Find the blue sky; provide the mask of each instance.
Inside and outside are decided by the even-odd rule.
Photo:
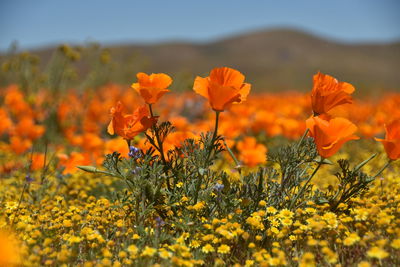
[[[238,33],[265,28],[282,27],[295,27],[328,38],[346,42],[388,42],[400,39],[400,0],[273,0],[233,0],[229,1],[207,0],[200,1],[190,0],[161,0],[157,1],[145,0],[139,1],[129,0],[0,0],[0,50],[5,50],[15,39],[21,48],[32,48],[64,42],[81,43],[88,41],[97,41],[108,44],[123,42],[154,42],[179,39],[183,40],[205,42]]]

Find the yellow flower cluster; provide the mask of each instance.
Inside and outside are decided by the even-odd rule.
[[[271,206],[264,198],[250,205],[247,199],[231,199],[239,205],[234,212],[222,217],[215,211],[218,207],[202,201],[189,204],[190,199],[183,194],[178,204],[161,208],[166,214],[161,218],[157,218],[157,214],[149,214],[145,217],[135,211],[133,204],[122,202],[112,196],[119,180],[108,177],[78,173],[62,179],[49,175],[46,189],[34,182],[23,192],[24,177],[22,173],[13,177],[0,180],[0,229],[8,229],[12,224],[14,240],[19,246],[2,248],[13,252],[0,254],[0,263],[8,261],[19,262],[23,258],[23,266],[129,266],[133,265],[152,266],[198,266],[214,264],[244,266],[314,266],[323,264],[349,266],[393,266],[400,260],[400,187],[399,166],[394,164],[391,172],[387,173],[384,180],[377,180],[369,191],[352,199],[339,207],[340,212],[335,213],[329,210],[329,206],[309,201],[305,208],[295,210],[281,209]],[[215,216],[205,216],[210,209]],[[7,243],[1,241],[0,235],[0,247]],[[22,202],[17,201],[22,194]],[[250,207],[255,208],[249,213]],[[110,184],[105,189],[104,184]]]

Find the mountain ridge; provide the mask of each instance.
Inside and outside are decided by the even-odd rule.
[[[340,80],[349,82],[360,88],[371,91],[379,89],[400,90],[400,76],[398,72],[400,68],[400,41],[384,44],[377,44],[373,43],[359,44],[338,42],[322,38],[306,32],[290,29],[276,29],[274,30],[262,30],[239,34],[205,43],[200,43],[185,41],[173,41],[149,44],[125,44],[106,46],[110,51],[113,58],[123,66],[131,55],[139,55],[149,63],[142,71],[153,72],[164,72],[173,75],[180,73],[191,75],[207,75],[212,68],[219,66],[228,66],[239,70],[246,75],[246,81],[252,83],[256,91],[301,90],[310,90],[312,75],[318,71],[329,74],[336,77]],[[46,60],[46,55],[56,48],[49,48],[33,51]]]

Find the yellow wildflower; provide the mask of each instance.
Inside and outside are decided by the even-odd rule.
[[[312,267],[316,266],[315,260],[315,256],[311,253],[309,252],[305,252],[307,253],[304,253],[300,260],[299,267]]]
[[[230,251],[230,247],[228,245],[222,244],[222,245],[218,247],[218,253],[225,254],[229,253]]]
[[[146,246],[143,251],[142,250],[141,256],[146,257],[151,257],[158,251],[154,248]]]
[[[383,249],[375,246],[368,250],[367,253],[368,257],[380,259],[383,259],[389,256],[389,253],[387,252]]]
[[[207,253],[214,252],[215,250],[213,246],[209,244],[206,244],[206,245],[202,247],[202,252],[206,253],[207,255]]]
[[[400,239],[396,239],[392,241],[391,246],[392,247],[395,249],[400,249]]]

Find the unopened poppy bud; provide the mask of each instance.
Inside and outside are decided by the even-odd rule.
[[[78,166],[76,167],[84,171],[88,172],[95,173],[97,172],[97,168],[92,166]]]

